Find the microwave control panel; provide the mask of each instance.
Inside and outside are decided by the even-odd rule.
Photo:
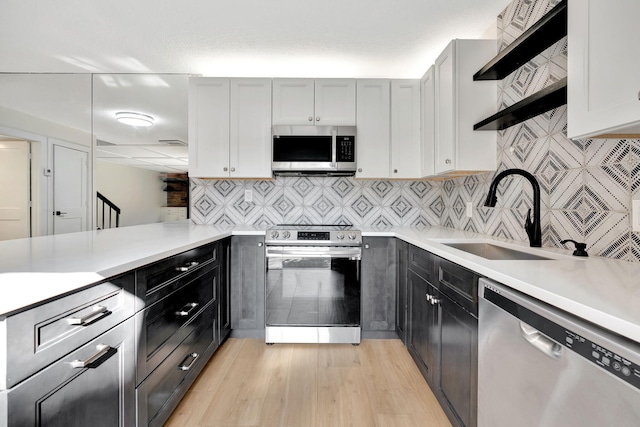
[[[355,136],[336,136],[336,162],[355,162]]]

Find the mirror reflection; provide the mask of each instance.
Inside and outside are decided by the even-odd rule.
[[[168,214],[167,206],[180,205],[185,217],[188,204],[188,192],[178,193],[174,191],[187,176],[187,125],[188,75],[136,74],[56,74],[2,73],[0,79],[0,172],[6,184],[0,192],[0,240],[62,233],[110,227],[108,222],[103,225],[102,211],[95,196],[101,192],[122,210],[118,226],[145,224],[175,217]],[[116,119],[116,112],[138,112],[153,117],[153,125],[145,127],[124,124]],[[178,179],[179,185],[167,185],[167,176]]]
[[[188,183],[186,175],[188,164],[187,140],[188,136],[188,76],[169,74],[93,74],[93,132],[96,139],[96,183],[97,191],[122,210],[119,226],[135,225],[174,219],[188,218]],[[109,208],[97,201],[97,226],[101,228],[109,227]],[[142,123],[127,121],[136,118],[142,119]],[[119,116],[128,119],[124,121],[117,120]]]

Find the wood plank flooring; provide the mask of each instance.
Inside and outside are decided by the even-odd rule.
[[[339,427],[343,426],[364,427],[430,427],[451,426],[431,391],[400,340],[364,340],[359,346],[332,344],[334,345],[278,344],[269,347],[260,339],[228,339],[218,350],[167,422],[165,426],[221,426]]]

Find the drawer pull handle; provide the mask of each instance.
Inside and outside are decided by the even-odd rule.
[[[110,358],[113,354],[117,353],[117,348],[112,347],[102,344],[96,346],[98,352],[84,361],[79,360],[75,360],[71,362],[71,367],[83,369],[84,368],[90,368],[92,369],[97,367]]]
[[[190,370],[192,366],[193,366],[200,355],[197,353],[190,353],[183,361],[178,368],[178,369],[182,371],[186,371]],[[191,362],[187,365],[185,363],[188,358],[192,358]]]
[[[67,319],[70,325],[75,325],[88,326],[93,323],[113,313],[106,308],[108,307],[100,306],[94,307],[94,311],[80,318],[74,317]]]
[[[199,303],[188,303],[180,310],[174,313],[178,316],[183,317],[187,317],[191,315],[199,305]]]
[[[186,272],[198,266],[199,264],[199,262],[195,262],[195,261],[187,264],[186,266],[176,267],[176,271],[182,272]]]

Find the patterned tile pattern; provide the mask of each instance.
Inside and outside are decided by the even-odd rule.
[[[640,140],[569,140],[566,136],[566,105],[498,133],[498,170],[515,167],[527,170],[536,176],[541,186],[543,246],[562,247],[559,241],[569,238],[585,241],[591,254],[640,263],[640,235],[630,230],[631,200],[640,199]],[[567,75],[567,41],[565,37],[498,83],[499,109],[510,105]],[[510,239],[526,240],[522,225],[527,210],[531,205],[531,191],[526,181],[516,178],[501,183],[497,208],[479,208],[473,224],[479,232]],[[504,48],[560,1],[558,0],[514,0],[498,17],[499,47]],[[470,230],[469,221],[456,222],[456,195],[462,193],[464,200],[476,201],[474,193],[467,191],[469,177],[442,182],[445,220],[440,225]],[[481,182],[491,180],[494,174],[487,174],[473,177]],[[480,186],[479,193],[486,194],[488,184]]]
[[[499,187],[497,208],[485,208],[483,204],[494,172],[444,181],[396,181],[382,180],[362,181],[351,178],[279,178],[263,181],[191,180],[191,214],[193,222],[201,224],[234,224],[329,223],[388,226],[399,225],[418,227],[439,225],[522,241],[527,239],[522,226],[528,209],[532,206],[531,190],[527,182],[517,177],[503,181]],[[585,241],[591,254],[640,263],[640,233],[632,232],[630,218],[631,200],[640,199],[640,140],[569,140],[566,136],[568,107],[562,106],[498,133],[497,155],[498,171],[510,168],[522,168],[535,174],[541,186],[543,246],[561,247],[560,241],[567,238]],[[565,37],[498,83],[498,110],[514,103],[567,75],[567,41]],[[498,17],[499,46],[503,49],[561,0],[513,0]],[[253,202],[244,202],[244,189],[253,189]],[[473,218],[466,218],[466,205],[470,201],[473,206]]]

